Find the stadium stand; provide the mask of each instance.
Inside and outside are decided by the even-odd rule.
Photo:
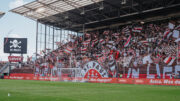
[[[24,69],[20,68],[22,69],[16,68],[12,70],[11,69],[11,73],[25,73],[30,74],[34,73],[33,69],[29,68],[22,68]]]
[[[109,76],[112,77],[113,75],[113,71],[116,71],[118,75],[123,73],[123,67],[127,67],[126,69],[133,67],[142,67],[140,74],[146,74],[145,72],[147,68],[142,68],[147,66],[149,64],[159,64],[163,66],[167,66],[176,65],[179,58],[180,57],[176,57],[178,53],[177,52],[179,37],[180,23],[180,19],[176,19],[174,20],[169,20],[156,22],[152,22],[147,24],[137,23],[121,27],[116,30],[112,30],[108,29],[100,31],[94,32],[87,32],[84,37],[71,36],[71,41],[66,43],[67,44],[58,43],[59,47],[58,49],[52,52],[45,54],[38,59],[35,64],[36,68],[39,68],[38,71],[50,73],[50,69],[57,68],[59,63],[62,64],[60,68],[83,68],[82,66],[88,61],[93,60],[97,61],[109,72]],[[151,69],[151,72],[155,74],[157,69]],[[115,70],[113,69],[115,64],[116,65]],[[84,63],[80,65],[80,63]]]
[[[93,76],[92,77],[98,76],[98,73],[102,73],[101,76],[105,74],[105,77],[109,77],[146,78],[150,77],[150,74],[154,74],[155,78],[172,78],[173,73],[176,71],[175,75],[179,75],[179,48],[180,12],[176,9],[180,8],[180,4],[179,0],[151,0],[147,1],[143,0],[127,0],[125,3],[120,0],[78,0],[75,2],[72,0],[44,0],[46,1],[40,0],[32,2],[11,10],[13,12],[37,21],[36,46],[36,57],[38,57],[34,63],[34,61],[30,62],[35,68],[35,75],[48,76],[54,72],[51,71],[57,71],[62,68],[78,68],[85,72],[88,68],[89,72],[82,76],[83,77]],[[83,33],[83,36],[68,34],[71,38],[69,42],[64,43],[62,40],[62,31],[74,31],[79,33]],[[99,72],[91,71],[89,64],[92,61],[96,61],[92,63],[96,70],[101,68]],[[55,31],[59,31],[61,33],[60,37],[56,32],[58,38],[60,38],[59,42],[55,42]],[[51,53],[48,45],[52,42],[53,46]],[[53,48],[57,43],[58,49]],[[96,66],[96,62],[101,65]],[[52,26],[53,31],[49,30]]]
[[[19,63],[14,66],[16,67],[9,72],[12,73],[22,73],[33,74],[34,72],[34,70],[33,65],[26,64],[24,63]]]

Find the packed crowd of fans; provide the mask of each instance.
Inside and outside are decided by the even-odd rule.
[[[142,23],[124,26],[116,30],[108,30],[92,32],[87,32],[81,37],[70,35],[71,38],[69,42],[65,44],[60,43],[62,42],[56,42],[59,47],[57,50],[48,53],[44,49],[44,55],[39,57],[35,62],[35,66],[38,70],[35,72],[42,72],[42,70],[48,73],[52,69],[56,71],[59,68],[82,68],[85,63],[92,60],[97,62],[107,70],[113,72],[114,70],[118,71],[120,67],[132,67],[132,66],[136,67],[142,65],[154,63],[168,65],[173,65],[178,63],[178,55],[178,51],[180,24],[180,20],[171,20],[165,21],[144,24]]]

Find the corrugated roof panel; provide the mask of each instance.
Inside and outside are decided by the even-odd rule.
[[[37,1],[41,2],[45,4],[49,4],[53,3],[57,1],[60,1],[58,0],[39,0]]]
[[[22,6],[22,7],[17,8],[16,10],[12,10],[12,11],[17,12],[23,14],[25,12],[29,11],[29,9]]]
[[[45,6],[41,4],[42,3],[37,2],[33,2],[33,3],[26,4],[25,6],[32,9],[35,9]]]
[[[57,11],[50,9],[48,10],[46,11],[48,12],[55,13],[59,13]]]
[[[25,15],[26,17],[30,16],[29,17],[37,19],[50,16],[60,13],[69,11],[70,10],[71,10],[85,6],[92,4],[95,2],[99,2],[104,0],[36,0],[36,1],[29,3],[19,7],[12,10],[11,11],[15,13],[22,14],[20,15]],[[40,10],[38,9],[43,8]]]

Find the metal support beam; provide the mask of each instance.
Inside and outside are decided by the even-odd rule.
[[[53,41],[52,39],[53,43],[52,48],[54,51],[54,45],[55,41],[54,43],[55,36],[54,38],[55,32],[54,31],[55,29],[53,25]]]
[[[75,5],[80,6],[82,6],[77,4],[77,3],[67,0],[64,0],[64,2],[72,7],[73,7],[81,12],[84,10],[82,10],[75,6]],[[103,16],[104,18],[108,18],[108,16],[107,16],[100,11],[96,12],[92,10],[94,12],[99,15]]]
[[[48,47],[48,53],[50,50],[49,51],[50,48],[50,44],[51,44],[50,40],[51,34],[51,29],[49,25],[48,27],[48,43],[47,41]]]
[[[65,11],[63,8],[52,6],[51,4],[55,3],[59,1],[61,0],[59,0],[52,3],[48,4],[43,3],[39,1],[36,1],[39,3],[43,5],[44,6],[46,6],[51,9],[57,12],[62,13],[60,12]],[[60,9],[61,11],[59,11]],[[59,9],[59,10],[58,11],[58,9]]]
[[[38,27],[39,29],[38,24],[38,20],[36,23],[36,58],[37,60],[38,48],[38,29],[39,31]]]
[[[93,20],[88,17],[84,18],[84,15],[81,15],[75,12],[71,11],[68,12],[73,15],[78,16],[78,18],[80,18],[86,21],[91,21]]]
[[[45,53],[46,55],[46,49],[47,39],[46,41],[47,37],[47,25],[45,25],[45,35],[44,39],[45,37],[45,42],[44,47]]]
[[[131,8],[135,11],[139,12],[139,10],[135,8],[134,4],[134,0],[131,0]]]
[[[101,6],[101,5],[94,0],[90,0],[96,4],[96,5]],[[103,2],[103,1],[102,0],[102,2]]]
[[[85,24],[83,24],[83,42],[85,38]]]
[[[80,11],[80,12],[84,11],[75,6],[76,5],[80,7],[82,7],[82,5],[80,5],[75,2],[74,2],[67,0],[63,0],[63,2],[64,2],[72,7],[74,7],[74,9],[76,9]]]
[[[155,11],[164,9],[164,7],[158,7],[160,8],[156,8],[145,10],[139,13],[140,12],[136,12],[127,14],[114,17],[106,19],[100,20],[102,21],[97,21],[89,22],[85,23],[86,25],[93,24],[104,21],[107,21],[119,18],[128,17],[126,16],[131,16],[144,13]],[[165,8],[168,8],[180,6],[180,4],[176,4],[172,5]],[[79,27],[83,26],[83,24],[79,24],[77,25],[73,25],[72,28]]]
[[[30,8],[25,5],[22,7],[29,9],[30,11],[34,11],[34,12],[41,15],[42,16],[48,17],[47,16],[47,15],[39,12],[35,12],[37,10],[35,9]],[[49,20],[56,21],[56,17],[52,17],[54,16],[50,17],[53,18]],[[34,17],[36,16],[31,15]],[[24,14],[27,12],[23,13]],[[37,19],[38,19],[38,18],[37,17]]]
[[[62,28],[60,31],[60,42],[62,42]]]
[[[90,29],[92,28],[86,29],[87,33],[89,31],[93,31],[103,29],[108,28],[112,27],[111,28],[124,25],[132,24],[132,22],[137,23],[141,21],[145,22],[146,23],[155,21],[159,21],[169,19],[176,16],[176,17],[180,17],[180,13],[176,14],[174,14],[165,16],[161,16],[149,18],[141,20],[132,20],[131,22],[119,23],[106,26],[103,26],[94,28]],[[83,30],[82,30],[79,32],[83,32]]]

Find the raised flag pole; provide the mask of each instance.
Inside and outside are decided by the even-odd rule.
[[[36,25],[36,58],[37,60],[38,48],[38,33],[39,25],[37,24],[39,24],[37,20]]]
[[[71,57],[70,55],[70,68],[72,68],[71,61],[72,63],[72,53],[70,53]]]
[[[85,24],[83,24],[83,42],[85,38]]]
[[[178,61],[179,57],[179,42],[177,42],[177,51],[176,55],[177,59],[177,64],[179,64],[179,59]]]

